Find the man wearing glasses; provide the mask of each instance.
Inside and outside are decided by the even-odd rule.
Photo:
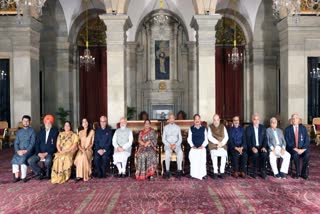
[[[100,119],[100,128],[97,129],[95,133],[94,142],[94,155],[95,173],[95,177],[101,178],[105,178],[106,176],[107,161],[108,161],[112,153],[112,130],[109,128],[107,128],[107,117],[105,116],[101,116]]]

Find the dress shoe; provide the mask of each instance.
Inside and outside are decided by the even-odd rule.
[[[177,178],[180,179],[181,179],[182,173],[181,169],[180,171],[179,169],[177,172]]]
[[[14,177],[12,181],[14,183],[18,182],[19,180],[20,182],[20,178],[19,177],[17,178]]]
[[[265,179],[267,178],[267,174],[264,172],[262,172],[261,175],[262,178]]]
[[[221,173],[221,175],[220,175],[222,179],[225,179],[226,178],[226,174],[225,173]]]
[[[300,175],[298,174],[297,173],[294,177],[294,179],[299,179]]]
[[[77,183],[82,179],[80,178],[76,178],[75,181]]]
[[[25,183],[28,181],[27,178],[25,178],[21,179],[22,182]]]
[[[306,180],[308,180],[308,176],[306,175],[302,175],[301,177]]]
[[[287,179],[287,175],[284,173],[280,172],[280,175],[282,179]]]
[[[170,171],[166,171],[166,179],[168,179],[172,176],[171,175]]]
[[[244,172],[240,172],[240,177],[245,178],[246,177],[246,173]]]
[[[125,172],[124,174],[123,172],[121,175],[121,178],[125,178],[126,176]]]
[[[204,175],[202,179],[205,180],[209,177],[206,175],[205,176]]]
[[[281,179],[281,175],[279,173],[274,176],[274,177],[278,179]]]
[[[256,178],[255,179],[257,178],[257,174],[255,172],[252,176],[252,178]]]
[[[237,171],[236,170],[233,174],[233,177],[238,178],[239,175]]]
[[[218,176],[215,172],[212,177],[212,179],[216,180],[218,177]]]

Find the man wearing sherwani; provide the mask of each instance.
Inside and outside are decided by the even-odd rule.
[[[206,165],[206,147],[208,144],[207,131],[205,127],[201,125],[201,118],[199,114],[195,114],[193,118],[194,120],[194,125],[189,128],[188,135],[188,142],[191,148],[190,153],[189,151],[190,169],[190,176],[194,178],[202,180],[207,178]]]
[[[131,130],[130,129],[126,127],[127,123],[127,119],[123,117],[120,120],[120,128],[116,130],[113,137],[112,142],[114,149],[113,161],[116,166],[117,166],[118,170],[119,177],[125,177],[126,173],[127,158],[131,156],[131,151],[133,139],[133,135]]]
[[[170,165],[171,155],[173,151],[176,153],[177,157],[177,166],[178,170],[177,177],[180,178],[182,173],[182,166],[183,152],[181,148],[182,139],[180,127],[179,126],[175,124],[175,118],[174,114],[170,114],[168,120],[169,124],[165,125],[163,130],[162,141],[164,144],[165,155],[166,171],[166,178],[170,178],[171,175],[170,170]]]
[[[270,128],[266,129],[266,133],[268,141],[268,145],[270,152],[269,157],[271,166],[275,177],[279,179],[282,178],[282,179],[286,179],[286,175],[288,171],[290,160],[291,155],[286,151],[286,142],[283,133],[281,129],[277,128],[277,119],[273,116],[270,120]],[[277,158],[282,158],[283,160],[281,166],[280,173],[277,166]]]
[[[228,155],[227,150],[228,134],[227,130],[224,125],[220,123],[220,118],[218,114],[213,115],[213,124],[210,125],[208,129],[209,150],[210,150],[211,157],[213,164],[213,171],[214,169],[213,179],[217,179],[218,175],[218,157],[221,157],[221,161],[220,170],[221,178],[225,179],[225,168],[226,162]]]
[[[16,138],[14,144],[14,153],[15,151],[13,158],[11,162],[12,164],[12,172],[14,173],[14,177],[13,182],[17,182],[21,179],[24,183],[25,182],[27,181],[26,177],[27,173],[27,160],[32,154],[35,142],[36,136],[35,130],[30,127],[31,117],[27,115],[23,115],[22,120],[23,128],[17,131]],[[19,166],[21,167],[21,171],[19,170]],[[19,171],[20,173],[20,178],[19,175]]]
[[[105,178],[106,176],[107,161],[110,160],[110,157],[112,153],[112,130],[109,128],[107,128],[107,117],[105,116],[101,116],[100,119],[100,127],[102,128],[98,128],[95,133],[94,142],[94,155],[95,173],[95,177],[101,178]]]
[[[298,179],[300,176],[304,179],[308,179],[307,171],[307,167],[309,162],[309,147],[310,143],[308,133],[306,127],[301,124],[299,124],[300,122],[300,118],[298,114],[293,114],[291,118],[292,124],[287,127],[285,131],[285,137],[287,145],[287,150],[291,155],[294,161],[296,172],[296,174],[294,178]],[[300,156],[302,159],[302,165],[301,174],[300,172]]]
[[[35,147],[35,154],[28,159],[28,162],[36,176],[38,176],[39,180],[44,179],[50,179],[51,173],[51,169],[53,162],[53,156],[54,154],[57,150],[56,146],[57,140],[59,133],[58,129],[52,126],[54,122],[54,117],[51,115],[46,115],[43,120],[43,121],[45,128],[41,129],[37,137]],[[39,162],[43,162],[45,166],[45,170],[40,168],[38,164]]]

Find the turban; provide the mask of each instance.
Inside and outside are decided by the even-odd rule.
[[[54,122],[54,117],[51,115],[49,114],[45,116],[43,120],[44,125],[46,122],[47,121],[49,120],[52,125]]]

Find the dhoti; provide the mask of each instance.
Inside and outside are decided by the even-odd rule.
[[[113,156],[113,161],[114,159],[113,163],[117,166],[119,173],[121,173],[125,174],[126,167],[128,156],[129,158],[131,154],[128,152],[126,151],[122,151],[124,152],[115,152]]]
[[[202,180],[203,177],[207,175],[206,166],[206,148],[198,149],[191,148],[190,153],[189,151],[190,169],[190,173],[191,177],[196,178]]]

